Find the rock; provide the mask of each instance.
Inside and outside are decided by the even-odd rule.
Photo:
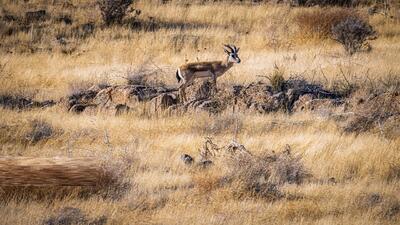
[[[200,167],[204,169],[207,168],[208,168],[214,163],[210,160],[203,160],[199,162],[198,165]]]
[[[167,89],[162,87],[150,87],[139,85],[121,85],[119,86],[115,86],[104,89],[99,92],[94,100],[98,104],[105,104],[110,102],[113,104],[125,104],[127,105],[138,102],[149,101],[155,97],[163,93],[167,92]]]
[[[328,183],[332,184],[336,184],[337,182],[335,178],[334,177],[330,177],[328,180]]]
[[[3,95],[1,96],[0,97],[0,106],[2,106],[6,108],[14,109],[18,109],[27,108],[30,106],[32,101],[25,98],[19,96]]]
[[[165,110],[172,106],[177,104],[178,103],[178,99],[176,95],[171,93],[163,93],[165,94],[161,94],[151,100],[150,103],[151,107],[154,107],[154,111],[160,111]]]
[[[36,101],[20,96],[4,95],[0,95],[0,106],[11,109],[19,109],[38,108],[43,108],[50,107],[56,104],[55,103],[55,102],[51,100],[44,101],[42,102]]]
[[[69,110],[71,112],[78,113],[78,114],[83,112],[87,106],[88,105],[82,104],[76,104],[72,106]]]
[[[190,165],[193,164],[194,160],[191,156],[187,154],[183,154],[182,156],[181,154],[181,159],[186,165]]]
[[[311,94],[307,94],[299,97],[297,101],[294,102],[293,107],[293,111],[302,111],[306,110],[307,106],[314,98],[315,97]]]
[[[201,82],[201,80],[196,80],[193,84],[186,88],[186,94],[188,101],[202,100],[207,99],[212,97],[212,93],[213,87],[212,83],[208,80],[206,80]]]
[[[128,112],[131,108],[136,107],[137,102],[153,102],[157,108],[166,109],[173,105],[177,105],[177,98],[175,94],[169,93],[169,90],[163,87],[149,87],[141,85],[121,85],[117,86],[101,85],[95,85],[86,90],[80,91],[60,100],[59,104],[66,108],[70,111],[80,113],[87,110],[85,109],[90,106],[90,113],[97,111],[102,111],[111,112],[115,115],[119,115],[123,113]],[[97,107],[97,110],[92,109]]]
[[[314,96],[310,94],[309,94],[301,96],[296,102],[295,102],[293,107],[293,111],[317,111],[321,112],[323,111],[328,112],[332,110],[343,103],[343,101],[336,99],[318,99],[314,98]]]
[[[224,109],[221,106],[220,102],[216,100],[204,100],[206,101],[199,102],[197,103],[200,103],[195,106],[198,110],[199,109],[212,113],[219,113]]]
[[[89,23],[83,24],[80,28],[79,26],[78,32],[79,36],[83,38],[85,38],[92,34],[93,34],[93,33],[95,29],[95,24],[91,22]]]
[[[117,116],[128,113],[130,109],[127,105],[119,104],[115,107],[116,112],[115,110],[115,115]]]
[[[283,92],[279,92],[279,93],[272,95],[266,94],[259,100],[251,102],[250,106],[248,108],[252,110],[254,110],[258,112],[263,113],[275,112],[281,110],[286,110],[286,106],[287,98],[285,93]]]
[[[215,114],[218,113],[222,112],[224,110],[226,106],[216,99],[201,99],[197,100],[194,100],[185,104],[183,107],[188,111],[196,112],[199,111],[204,111]]]
[[[77,91],[79,92],[74,93],[66,98],[60,100],[59,104],[64,105],[67,109],[67,110],[71,111],[71,108],[75,105],[86,105],[93,104],[93,101],[96,96],[98,92],[97,90],[92,90],[88,89],[90,90]]]
[[[85,115],[96,115],[98,113],[98,109],[97,105],[91,104],[90,105],[86,105],[83,112],[81,112]]]
[[[98,105],[103,108],[113,108],[117,105],[128,105],[132,102],[137,102],[138,100],[136,96],[132,94],[133,90],[132,87],[128,86],[115,86],[113,87],[109,87],[102,90],[98,92],[94,99],[94,103]]]

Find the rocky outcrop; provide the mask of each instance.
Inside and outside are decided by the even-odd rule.
[[[20,109],[40,108],[44,108],[52,106],[56,103],[55,102],[51,100],[44,101],[40,102],[41,101],[35,101],[31,99],[20,96],[10,95],[0,95],[0,106],[5,108],[12,109],[17,109],[22,110]]]
[[[289,112],[308,110],[312,111],[320,108],[329,107],[333,107],[341,104],[339,96],[334,93],[324,90],[321,86],[309,83],[302,79],[290,79],[285,82],[285,88],[280,91],[274,91],[270,85],[262,82],[251,83],[247,85],[236,85],[232,86],[224,84],[219,84],[216,94],[213,85],[210,81],[198,82],[187,88],[187,95],[189,100],[183,104],[179,103],[177,90],[161,86],[131,85],[120,85],[116,86],[98,85],[83,91],[75,93],[68,97],[65,103],[67,110],[78,113],[85,112],[101,111],[111,112],[114,114],[120,114],[138,106],[138,103],[145,103],[149,105],[150,113],[158,112],[167,110],[172,111],[186,112],[191,111],[205,111],[213,114],[222,112],[230,108],[242,111],[253,111],[261,113],[267,113],[279,111]]]
[[[170,89],[163,87],[152,87],[140,85],[125,85],[111,86],[103,85],[101,86],[97,85],[88,89],[73,94],[62,100],[60,105],[64,105],[70,112],[80,113],[85,112],[92,113],[96,111],[111,112],[111,114],[119,115],[130,110],[131,108],[136,107],[137,103],[142,102],[149,102],[153,101],[157,103],[156,107],[163,110],[172,105],[177,104],[177,98]]]

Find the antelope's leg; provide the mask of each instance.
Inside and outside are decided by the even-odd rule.
[[[186,93],[186,87],[185,85],[182,89],[182,100],[184,104],[187,100]]]
[[[212,72],[212,77],[214,89],[214,94],[218,93],[217,92],[217,76],[213,73]]]
[[[184,103],[185,99],[184,101],[184,89],[185,88],[181,87],[179,89],[179,98],[180,102]]]
[[[188,100],[186,98],[186,93],[185,91],[187,84],[186,82],[182,84],[179,88],[179,92],[180,98],[182,102],[183,103]]]

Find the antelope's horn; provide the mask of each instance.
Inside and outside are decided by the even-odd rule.
[[[225,44],[224,46],[230,50],[230,52],[234,52],[234,51],[230,45]]]
[[[239,48],[237,48],[234,44],[233,47],[233,48],[236,54],[239,50]]]

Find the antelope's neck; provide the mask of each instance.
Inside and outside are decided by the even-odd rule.
[[[224,67],[225,67],[225,71],[230,69],[233,65],[234,63],[233,62],[229,62],[228,59],[230,58],[228,58],[224,61],[223,61],[221,65]]]

